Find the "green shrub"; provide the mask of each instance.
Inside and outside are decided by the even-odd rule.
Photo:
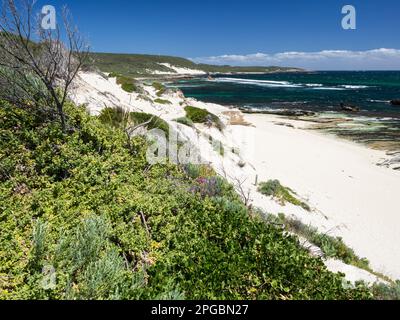
[[[128,125],[129,119],[129,113],[124,109],[120,107],[118,107],[112,108],[109,107],[102,109],[100,115],[98,116],[100,121],[104,124],[110,125],[111,127],[123,129]]]
[[[145,101],[147,101],[151,103],[155,102],[147,95],[142,93],[138,95],[138,99]]]
[[[224,157],[225,153],[225,149],[221,141],[214,139],[213,138],[210,142],[212,145],[214,151],[217,152],[220,156]]]
[[[158,104],[172,104],[169,100],[159,99],[160,98],[154,100],[154,102]]]
[[[109,78],[116,78],[116,83],[120,85],[123,90],[130,93],[134,92],[138,92],[139,90],[137,86],[136,82],[137,81],[132,78],[126,77],[113,72],[109,74]]]
[[[136,91],[137,90],[134,84],[132,83],[123,83],[121,86],[122,89],[127,92],[131,93]]]
[[[194,125],[193,121],[190,119],[186,117],[183,117],[179,118],[173,121],[177,121],[175,122],[185,125],[189,127],[193,127]]]
[[[303,224],[301,221],[292,219],[286,219],[284,215],[280,215],[279,222],[283,224],[290,231],[305,238],[312,243],[321,249],[325,256],[331,258],[336,258],[344,262],[366,270],[372,272],[369,266],[369,262],[364,258],[360,258],[355,254],[354,250],[350,248],[344,243],[342,238],[338,237],[334,237],[319,232],[318,229],[308,225]]]
[[[193,121],[195,123],[210,123],[216,126],[219,130],[223,130],[223,125],[220,119],[215,115],[211,113],[205,109],[202,109],[190,106],[186,106],[185,109],[186,113],[186,117]]]
[[[138,125],[146,122],[151,121],[147,126],[148,130],[155,129],[159,129],[163,131],[168,135],[169,133],[169,126],[167,122],[160,118],[154,115],[145,113],[137,112],[126,112],[123,108],[118,107],[114,108],[106,108],[102,110],[99,116],[100,121],[104,124],[110,125],[115,128],[124,129],[129,125]]]
[[[210,177],[215,175],[215,171],[208,165],[188,164],[187,164],[183,166],[183,168],[184,172],[188,175],[187,176],[194,180],[201,177]]]
[[[283,205],[288,202],[294,205],[299,206],[308,211],[312,211],[309,205],[297,199],[293,194],[294,192],[290,189],[281,185],[281,183],[277,180],[268,180],[270,181],[260,183],[258,189],[259,192],[266,196],[270,196],[280,201]]]
[[[157,91],[165,89],[165,86],[162,84],[158,82],[153,82],[152,86],[157,90],[159,90]]]
[[[372,290],[374,297],[374,299],[381,300],[400,300],[400,280],[395,281],[397,282],[387,285],[389,284],[378,283],[380,284],[375,284],[372,286]]]
[[[167,122],[160,118],[154,115],[145,113],[135,112],[131,112],[130,115],[131,120],[136,124],[139,124],[144,123],[150,120],[152,121],[147,125],[148,130],[155,129],[159,129],[165,132],[168,137],[169,133],[169,126]]]
[[[329,272],[321,260],[312,257],[300,247],[296,238],[289,236],[279,228],[251,215],[231,186],[223,178],[211,179],[215,174],[208,166],[194,166],[180,167],[173,164],[151,165],[146,161],[147,141],[141,137],[132,138],[132,147],[127,149],[125,133],[120,129],[111,128],[97,117],[90,117],[84,109],[68,104],[66,110],[72,130],[65,135],[58,124],[53,123],[38,125],[34,114],[15,109],[0,102],[0,168],[7,170],[0,180],[0,299],[167,299],[369,299],[372,294],[364,287],[344,288],[342,276]],[[142,123],[148,116],[137,114],[135,118]],[[190,192],[194,186],[201,186],[200,192]]]
[[[42,262],[45,255],[46,248],[45,241],[45,240],[47,225],[39,220],[37,220],[33,231],[32,248],[32,258],[31,262],[35,267],[39,266]]]
[[[109,73],[108,77],[111,78],[115,78],[120,76],[120,75],[114,72],[110,72],[112,73]]]
[[[156,89],[156,95],[160,97],[166,92],[166,87],[162,84],[158,82],[153,82],[152,86]]]

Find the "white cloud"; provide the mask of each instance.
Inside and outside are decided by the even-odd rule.
[[[400,70],[400,50],[394,49],[381,48],[372,50],[360,51],[338,50],[325,50],[317,52],[296,52],[296,51],[271,54],[259,53],[244,55],[226,55],[196,58],[191,60],[200,63],[204,63],[224,65],[226,64],[230,65],[247,66],[253,65],[262,66],[270,66],[272,65],[298,67],[316,70]]]

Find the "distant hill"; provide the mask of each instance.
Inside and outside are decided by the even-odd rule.
[[[274,72],[297,71],[301,71],[301,69],[280,67],[273,66],[269,67],[257,67],[259,66],[249,67],[223,66],[203,64],[197,64],[187,59],[178,57],[155,55],[129,54],[92,53],[90,57],[94,60],[94,65],[104,72],[115,72],[127,76],[135,77],[164,74],[175,74],[184,73],[183,71],[179,72],[175,69],[197,70],[207,73],[265,73]]]

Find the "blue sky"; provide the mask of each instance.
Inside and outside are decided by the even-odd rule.
[[[224,63],[240,65],[259,64],[282,64],[319,69],[400,69],[400,51],[396,50],[388,51],[376,49],[400,49],[400,21],[398,17],[400,10],[400,0],[303,0],[282,0],[278,1],[256,0],[237,1],[233,0],[172,1],[160,0],[147,1],[109,0],[40,0],[39,4],[52,4],[59,8],[63,3],[68,5],[81,31],[89,40],[93,51],[127,53],[141,53],[175,55],[194,59],[200,62]],[[341,8],[348,4],[354,5],[357,13],[357,30],[344,30],[341,26],[342,15]]]

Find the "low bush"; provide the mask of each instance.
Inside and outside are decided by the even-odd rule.
[[[218,176],[215,176],[211,177],[200,177],[195,180],[195,184],[190,188],[190,192],[197,194],[204,198],[207,197],[214,197],[219,196],[222,194],[224,183],[221,178],[217,177]]]
[[[154,100],[154,103],[161,104],[165,104],[163,105],[168,104],[173,104],[168,100],[158,98]]]
[[[194,125],[193,121],[190,119],[186,117],[183,117],[179,118],[174,120],[174,121],[181,124],[191,127],[195,126]]]
[[[137,112],[128,112],[119,106],[115,108],[107,108],[103,109],[98,117],[103,124],[106,124],[114,128],[124,129],[131,125],[137,125],[148,122],[150,119],[151,121],[146,126],[149,130],[154,129],[159,129],[163,131],[168,135],[169,133],[169,126],[167,122],[160,118],[154,115],[145,113]]]
[[[108,74],[108,77],[111,78],[115,78],[119,76],[120,75],[115,72],[112,72]]]
[[[369,266],[368,260],[364,258],[360,258],[355,254],[354,250],[350,248],[344,243],[342,238],[338,237],[334,237],[319,232],[318,229],[308,225],[303,224],[301,221],[292,219],[287,219],[283,214],[279,216],[278,221],[284,225],[288,231],[290,231],[305,238],[310,242],[320,248],[326,257],[331,258],[336,258],[346,263],[366,270],[372,272]]]
[[[146,161],[147,141],[141,137],[134,137],[127,149],[125,133],[101,122],[99,118],[89,116],[84,109],[68,104],[66,109],[69,125],[73,130],[63,133],[58,123],[38,124],[30,112],[18,110],[0,101],[0,166],[2,174],[0,184],[0,299],[172,299],[370,299],[371,293],[362,284],[354,288],[344,287],[342,276],[328,272],[321,259],[312,258],[299,244],[297,240],[257,217],[251,216],[231,186],[205,166],[177,166],[173,164],[151,165]],[[147,115],[133,114],[134,118],[141,122],[149,119]],[[190,192],[195,186],[200,187],[199,191]]]
[[[116,78],[116,80],[117,84],[121,85],[121,88],[125,91],[130,93],[134,92],[138,92],[139,90],[137,86],[136,80],[133,80],[135,79],[124,76],[123,76],[114,72],[112,72],[107,76],[110,78]]]
[[[125,129],[127,126],[129,122],[129,112],[128,112],[124,109],[120,107],[116,107],[112,108],[108,107],[103,109],[102,109],[100,114],[98,117],[100,121],[104,124],[106,124],[114,128]]]
[[[156,94],[159,98],[160,97],[166,92],[166,87],[162,84],[158,82],[153,82],[152,86],[156,89]]]
[[[131,93],[137,91],[137,90],[136,86],[132,83],[123,83],[121,86],[122,89],[127,92]]]
[[[157,91],[165,89],[165,86],[162,84],[158,82],[153,82],[152,85]]]
[[[209,142],[212,144],[213,150],[221,156],[224,157],[225,153],[225,149],[224,146],[221,141],[214,139],[213,139]]]
[[[200,123],[214,125],[220,130],[222,130],[223,129],[223,125],[220,119],[215,115],[211,113],[205,109],[202,109],[191,106],[186,106],[185,109],[186,113],[186,117],[193,121],[195,123]]]
[[[270,196],[280,201],[283,205],[288,202],[294,205],[299,206],[308,211],[312,211],[309,205],[301,201],[294,196],[294,192],[289,188],[282,186],[278,180],[268,180],[270,181],[260,183],[258,189],[259,192],[266,196]]]
[[[145,113],[137,112],[132,112],[131,111],[130,116],[132,120],[136,125],[150,121],[150,122],[147,126],[148,130],[155,129],[159,129],[163,131],[168,137],[169,133],[169,126],[167,122],[160,118],[154,115]]]
[[[204,165],[190,164],[183,165],[182,168],[186,175],[192,179],[194,180],[201,177],[211,177],[215,175],[215,173],[213,169],[208,165]]]
[[[394,283],[390,284],[382,284],[384,283],[374,284],[372,287],[372,291],[375,299],[380,300],[400,300],[400,280],[399,280]]]

